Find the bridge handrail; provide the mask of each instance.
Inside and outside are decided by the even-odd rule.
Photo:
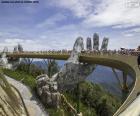
[[[99,51],[82,51],[82,53],[80,54],[85,55],[83,54],[90,55],[99,55],[97,54],[106,55],[112,55],[116,54],[121,55],[132,55],[136,56],[140,55],[140,51],[121,51],[117,50],[119,51],[113,50],[106,50],[102,51],[98,50]],[[54,55],[57,54],[55,55],[61,54],[66,55],[71,53],[71,51],[25,51],[21,52],[9,52],[6,54],[11,55],[13,54],[14,55],[18,54],[17,55],[32,54],[36,54],[41,55],[50,54]]]

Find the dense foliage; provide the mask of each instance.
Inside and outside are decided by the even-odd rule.
[[[43,60],[44,62],[45,67],[44,67],[46,71],[45,71],[49,77],[50,77],[59,71],[59,67],[60,68],[57,62],[53,59],[46,59],[48,60]]]
[[[29,69],[27,67],[29,66],[23,63],[21,63],[15,71],[21,71],[31,75],[35,77],[45,72],[44,71],[44,70],[39,67],[38,68],[35,64],[31,64],[30,69],[30,71],[26,70]]]
[[[27,72],[17,70],[15,71],[7,69],[3,69],[4,74],[5,74],[10,77],[22,82],[26,85],[29,86],[33,91],[36,86],[35,77],[33,77],[33,76],[26,73]]]
[[[45,60],[44,60],[41,62],[39,62],[40,64],[33,63],[32,59],[27,59],[27,58],[23,60],[18,66],[16,70],[21,71],[27,72],[26,73],[31,75],[35,77],[37,76],[45,73],[50,77],[54,74],[58,72],[59,71],[59,67],[56,61],[54,60],[49,60],[51,59]]]
[[[112,116],[119,107],[121,105],[121,101],[119,99],[107,92],[100,86],[96,84],[94,84],[90,82],[84,82],[80,84],[80,110],[83,114],[83,116]],[[27,71],[27,67],[25,63],[22,64],[21,63],[15,71],[14,71],[6,69],[3,70],[5,74],[20,81],[22,80],[22,82],[29,86],[32,90],[35,90],[36,84],[35,80],[36,76],[40,75],[40,74],[44,73],[44,69],[41,68],[34,64],[31,64],[30,67],[30,71]],[[72,104],[72,106],[76,108],[77,106],[77,91],[78,93],[76,86],[75,87],[74,85],[72,90],[62,92],[70,103]],[[63,104],[62,103],[59,109],[47,108],[48,113],[49,111],[50,116],[71,116],[71,113],[67,110]],[[52,68],[51,66],[51,70],[55,69],[54,72],[52,70],[53,74],[55,71],[58,71],[58,69],[56,69],[58,67],[56,61],[55,63],[53,62],[55,64],[51,65],[55,67]]]
[[[81,112],[82,112],[84,116],[112,116],[119,107],[120,107],[121,103],[119,99],[107,92],[100,86],[96,84],[94,84],[90,82],[84,82],[80,84],[80,106]],[[76,92],[77,94],[77,90],[75,86],[74,89],[70,91],[66,91],[65,94],[70,101],[73,100],[72,104],[76,107],[76,104],[73,102],[76,101],[77,97]]]

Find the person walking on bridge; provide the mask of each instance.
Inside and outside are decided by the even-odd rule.
[[[137,60],[138,64],[138,68],[140,69],[140,55],[139,53]]]

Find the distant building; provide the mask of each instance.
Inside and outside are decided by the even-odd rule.
[[[87,50],[92,50],[92,45],[91,38],[88,37],[87,39],[86,46]]]
[[[101,48],[101,50],[107,50],[109,39],[109,38],[104,37]]]
[[[99,35],[96,33],[94,33],[93,38],[93,50],[99,50]]]

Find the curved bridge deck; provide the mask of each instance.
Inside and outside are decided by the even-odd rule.
[[[137,57],[135,56],[130,55],[112,54],[97,54],[84,53],[80,54],[80,60],[81,62],[85,62],[94,64],[98,64],[111,67],[118,69],[119,69],[126,72],[126,73],[131,75],[131,76],[135,81],[134,86],[132,90],[127,98],[120,108],[117,111],[114,115],[115,116],[117,116],[127,108],[137,96],[137,93],[140,92],[140,71],[137,65]],[[9,53],[8,52],[7,57],[16,58],[41,58],[45,59],[45,58],[61,60],[67,60],[69,58],[70,54],[68,53],[35,53],[31,52],[33,53]]]

